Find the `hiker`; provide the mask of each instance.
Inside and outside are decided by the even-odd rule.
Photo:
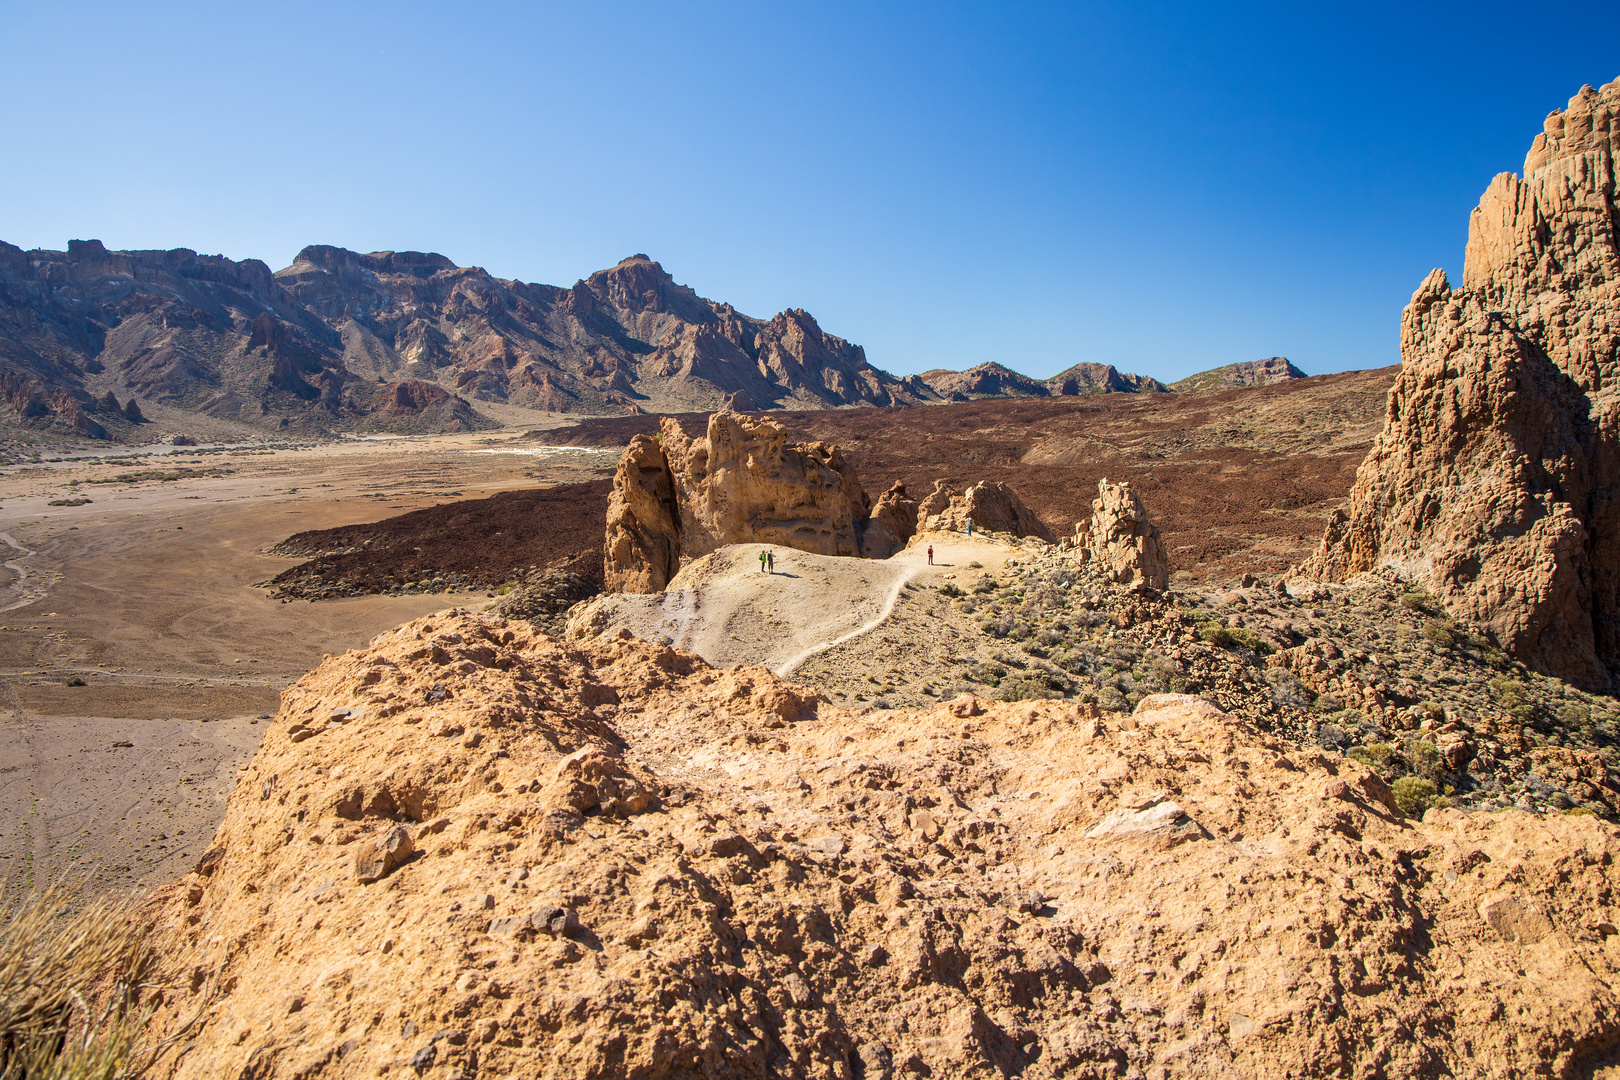
[[[767,567],[768,553],[764,549],[759,554],[759,559],[761,572],[768,572]]]
[[[970,519],[967,523],[967,534],[970,538],[973,532],[973,523]]]
[[[767,551],[766,555],[768,572],[774,575],[774,552]]]
[[[933,565],[934,551],[933,546],[929,545],[927,552],[929,565]]]

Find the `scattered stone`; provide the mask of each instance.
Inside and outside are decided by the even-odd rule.
[[[355,852],[354,863],[356,881],[364,884],[376,882],[407,862],[414,856],[416,849],[408,831],[404,826],[395,825],[384,832],[360,845]]]
[[[559,906],[538,909],[530,916],[530,925],[536,930],[548,933],[554,936],[565,936],[573,933],[579,929],[577,913],[570,908]]]

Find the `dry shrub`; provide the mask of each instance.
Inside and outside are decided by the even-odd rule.
[[[141,981],[153,966],[145,922],[139,915],[137,897],[85,897],[79,885],[60,881],[44,891],[23,895],[0,892],[0,1080],[120,1080],[140,1075],[147,1062],[137,1050],[141,1019],[133,1006]]]

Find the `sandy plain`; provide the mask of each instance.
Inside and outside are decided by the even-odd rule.
[[[297,531],[369,521],[455,499],[611,475],[612,455],[579,451],[518,453],[500,452],[516,431],[300,445],[282,444],[163,449],[163,453],[134,458],[127,449],[7,469],[0,480],[0,813],[0,878],[26,886],[68,872],[98,889],[158,884],[185,871],[206,846],[239,768],[250,758],[281,691],[330,653],[341,653],[410,618],[452,606],[477,606],[491,602],[484,592],[359,597],[315,603],[277,601],[257,585],[299,560],[264,554],[264,549]],[[536,429],[533,414],[519,418],[525,431]]]

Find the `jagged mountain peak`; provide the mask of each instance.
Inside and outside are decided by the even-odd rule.
[[[761,408],[913,405],[936,399],[926,386],[872,368],[860,347],[824,332],[806,311],[793,307],[767,320],[750,317],[682,285],[646,253],[638,253],[567,288],[497,278],[478,266],[462,267],[437,252],[383,250],[363,253],[334,245],[308,245],[275,274],[260,260],[235,261],[179,248],[168,251],[110,251],[98,240],[74,240],[65,252],[0,247],[0,377],[16,420],[38,425],[69,417],[80,431],[97,430],[82,422],[109,392],[256,424],[338,430],[375,424],[419,430],[440,420],[458,429],[487,424],[471,403],[481,400],[566,412],[685,411],[718,407],[741,390]],[[422,421],[421,408],[439,419]]]

